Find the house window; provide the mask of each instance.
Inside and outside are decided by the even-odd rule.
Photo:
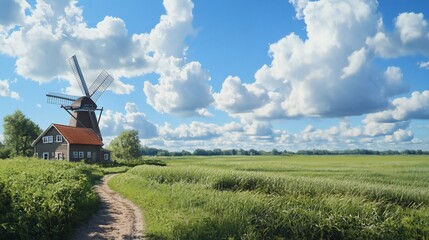
[[[91,158],[91,152],[89,150],[87,153],[87,158]]]
[[[56,153],[57,157],[57,160],[64,160],[64,154],[62,152],[58,152]]]
[[[79,157],[80,159],[84,158],[84,152],[82,151],[79,152]]]
[[[73,158],[78,158],[78,152],[77,151],[73,151]]]
[[[49,152],[43,152],[43,159],[48,160],[49,158]]]
[[[109,160],[109,155],[110,154],[106,153],[104,155],[104,160],[107,160],[105,161]]]
[[[62,135],[56,135],[56,142],[63,142],[63,138]]]
[[[48,143],[52,143],[53,141],[53,136],[44,136],[42,139],[44,144]]]

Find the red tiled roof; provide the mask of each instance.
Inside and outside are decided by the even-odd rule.
[[[69,144],[95,145],[97,145],[102,146],[103,144],[101,140],[98,136],[92,129],[88,128],[76,127],[57,124],[53,124],[53,125],[61,134],[66,140]]]

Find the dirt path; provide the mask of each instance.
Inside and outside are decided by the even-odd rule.
[[[119,195],[108,187],[107,182],[115,175],[108,175],[102,178],[102,183],[96,186],[95,190],[100,196],[102,203],[102,207],[92,218],[87,224],[79,228],[72,239],[78,240],[91,239],[145,239],[143,233],[143,218],[140,209],[127,199]]]

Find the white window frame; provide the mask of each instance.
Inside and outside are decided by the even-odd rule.
[[[83,159],[84,157],[84,152],[83,151],[79,151],[79,159]]]
[[[61,152],[56,152],[56,159],[59,160],[64,160],[64,154]]]
[[[49,154],[50,156],[49,152],[43,152],[42,154],[42,158],[45,160],[49,160]]]
[[[63,138],[62,135],[56,135],[56,142],[63,142]]]
[[[92,155],[92,153],[93,152],[89,151],[87,153],[87,158],[90,159]]]
[[[109,160],[109,155],[110,154],[106,153],[104,155],[104,160]]]
[[[48,143],[52,143],[53,141],[53,136],[44,136],[42,139],[42,140],[44,144]]]
[[[73,151],[73,158],[78,158],[78,151]]]

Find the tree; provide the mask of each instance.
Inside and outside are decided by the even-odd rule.
[[[140,149],[140,154],[142,155],[153,156],[157,155],[157,154],[159,150],[155,148],[151,148],[147,146],[145,146]]]
[[[33,149],[31,143],[41,134],[42,130],[39,126],[26,117],[21,111],[17,110],[14,114],[5,116],[4,119],[4,125],[3,123],[4,130],[5,146],[11,150],[11,154],[17,156],[19,155],[24,156],[31,156],[33,153]]]
[[[140,147],[141,149],[140,141],[138,135],[138,131],[134,130],[125,130],[117,137],[113,139],[109,146],[109,148],[112,152],[115,158],[120,159],[128,160],[137,159],[140,155]]]
[[[279,155],[282,153],[275,148],[273,150],[272,148],[271,154],[274,155]]]
[[[220,155],[223,155],[223,153],[221,149],[214,149],[212,152],[213,155],[218,155],[216,156]]]
[[[193,153],[193,155],[200,156],[207,156],[208,154],[206,150],[202,149],[195,149]]]

